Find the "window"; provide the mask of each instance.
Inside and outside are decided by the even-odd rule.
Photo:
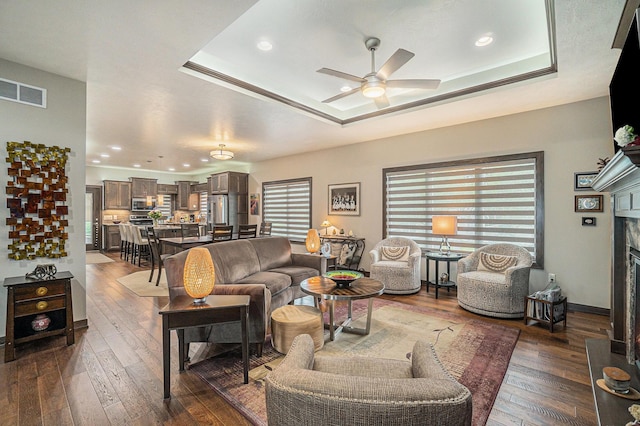
[[[431,217],[435,215],[456,215],[458,220],[457,234],[448,237],[453,251],[467,253],[487,244],[507,242],[525,247],[534,257],[536,267],[543,268],[544,224],[543,152],[530,153],[387,169],[383,169],[384,195],[384,237],[399,236],[410,237],[426,251],[438,251],[442,236],[431,234]]]
[[[166,194],[158,194],[156,204],[156,209],[161,211],[163,215],[163,220],[167,220],[172,217],[172,212],[173,196]]]
[[[199,211],[200,217],[202,222],[206,223],[206,221],[208,210],[208,200],[207,195],[208,195],[206,191],[199,193],[200,197],[199,198],[200,203],[199,207]]]
[[[288,237],[291,241],[302,242],[306,239],[307,232],[311,226],[311,186],[312,178],[305,178],[280,181],[266,182],[262,184],[263,206],[263,222],[272,222],[272,235]]]

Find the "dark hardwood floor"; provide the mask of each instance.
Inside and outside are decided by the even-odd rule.
[[[161,320],[158,310],[167,303],[167,298],[138,297],[117,282],[116,278],[144,269],[120,260],[117,253],[109,253],[116,262],[87,265],[87,297],[88,329],[76,330],[76,343],[68,348],[63,337],[47,339],[18,347],[16,361],[0,364],[0,425],[125,425],[178,424],[249,425],[246,420],[189,370],[179,375],[177,361],[177,336],[172,332],[171,400],[165,403],[162,398],[162,363]],[[597,425],[585,351],[584,338],[606,338],[608,317],[570,311],[566,330],[559,323],[554,334],[540,326],[525,326],[522,320],[481,319],[518,328],[521,333],[507,372],[487,425]],[[454,312],[464,316],[481,318],[458,307],[454,292],[442,292],[439,300],[423,291],[411,296],[382,296],[401,302]],[[196,358],[205,350],[195,348],[192,358]]]

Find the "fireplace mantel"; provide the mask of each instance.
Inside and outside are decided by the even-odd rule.
[[[636,185],[640,185],[640,146],[620,149],[616,154],[598,174],[592,183],[593,189],[597,191],[614,192],[622,191]]]

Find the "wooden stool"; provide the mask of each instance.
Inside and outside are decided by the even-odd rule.
[[[286,355],[294,338],[298,335],[303,334],[308,334],[312,337],[316,351],[322,348],[324,344],[324,328],[322,314],[319,309],[311,306],[297,305],[286,305],[273,311],[271,316],[272,344],[275,350]]]

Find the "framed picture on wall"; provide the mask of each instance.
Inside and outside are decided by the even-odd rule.
[[[579,190],[593,190],[591,185],[593,181],[597,176],[599,172],[575,172],[574,175],[574,190],[578,191]]]
[[[575,196],[575,212],[603,212],[603,195],[588,195],[582,196],[578,195],[580,196]]]
[[[345,215],[360,216],[360,182],[356,183],[334,184],[328,186],[328,215]]]
[[[250,193],[250,214],[253,215],[260,215],[260,194],[256,193],[252,193],[251,195]]]

